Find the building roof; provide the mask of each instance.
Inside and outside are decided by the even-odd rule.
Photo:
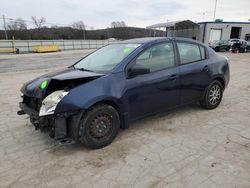
[[[223,22],[225,21],[221,22],[216,22],[208,21],[206,22],[200,22],[197,24],[205,24],[209,23],[214,24],[250,24],[250,22],[239,22],[231,21],[227,21]]]
[[[199,27],[199,25],[197,23],[193,22],[190,20],[180,20],[182,21],[176,21],[163,23],[155,24],[147,27],[145,28],[150,29],[163,28],[161,27],[168,28],[182,29],[186,29],[195,28]]]

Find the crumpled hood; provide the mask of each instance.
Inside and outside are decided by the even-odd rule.
[[[47,74],[39,77],[24,84],[22,88],[21,87],[21,92],[27,96],[38,98],[43,98],[54,91],[59,90],[68,90],[78,85],[83,84],[90,81],[100,77],[104,75],[102,74],[86,71],[84,71],[72,68],[69,68],[62,71],[59,71]]]

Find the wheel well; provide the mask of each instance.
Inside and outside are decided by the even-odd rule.
[[[115,102],[107,100],[103,100],[103,101],[96,102],[96,103],[91,106],[91,107],[99,104],[106,104],[112,106],[117,112],[120,118],[121,124],[120,128],[121,127],[122,128],[126,127],[126,123],[124,122],[126,122],[122,114],[122,112],[119,106]]]
[[[215,80],[216,80],[220,82],[222,85],[224,89],[225,87],[225,83],[224,79],[223,79],[219,77],[214,79]]]
[[[99,104],[106,104],[112,106],[114,108],[116,108],[114,109],[118,112],[119,116],[121,112],[120,113],[120,108],[119,107],[115,102],[107,100],[102,100],[104,101],[100,101],[95,103],[89,107],[89,108]]]

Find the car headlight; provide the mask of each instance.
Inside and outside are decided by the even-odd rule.
[[[62,100],[64,96],[65,96],[70,92],[67,92],[63,90],[59,90],[54,92],[49,95],[43,100],[42,105],[40,109],[39,116],[42,116],[54,114],[54,112],[58,103]]]

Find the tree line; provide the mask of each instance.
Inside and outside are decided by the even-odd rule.
[[[28,28],[26,21],[21,18],[14,19],[6,23],[6,27],[9,40],[13,37],[18,40],[42,40],[73,39],[96,39],[94,40],[114,38],[119,39],[126,39],[144,37],[165,36],[165,31],[147,29],[127,26],[124,21],[115,21],[111,22],[110,27],[103,29],[95,29],[92,27],[87,27],[82,20],[77,21],[68,26],[62,26],[54,24],[50,26],[51,27],[46,26],[46,20],[44,17],[38,18],[32,15],[31,20],[34,28]],[[0,30],[0,39],[5,39],[5,35],[4,30]]]

